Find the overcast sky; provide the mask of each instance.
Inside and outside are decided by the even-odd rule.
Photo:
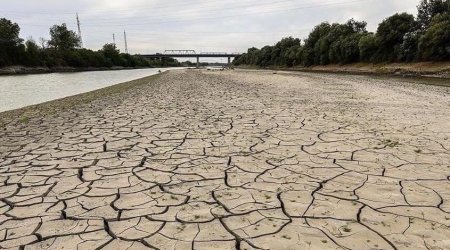
[[[419,0],[125,0],[13,0],[0,0],[0,17],[5,17],[19,24],[21,28],[21,38],[33,37],[37,41],[40,37],[49,38],[48,30],[51,25],[66,23],[70,29],[76,30],[75,14],[79,12],[84,47],[97,50],[105,43],[112,42],[112,34],[116,33],[116,41],[119,48],[124,51],[123,30],[127,30],[129,53],[146,53],[161,52],[167,49],[193,49],[199,52],[244,52],[249,47],[254,46],[259,47],[274,43],[283,37],[290,36],[305,38],[311,29],[321,21],[344,22],[351,18],[368,21],[368,31],[375,31],[378,23],[386,17],[398,12],[408,12],[415,15]]]

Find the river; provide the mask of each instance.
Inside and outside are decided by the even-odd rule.
[[[100,71],[65,73],[34,74],[24,75],[0,76],[0,112],[16,109],[45,102],[61,98],[91,91],[124,82],[156,74],[160,71],[165,71],[174,68],[152,68],[150,69],[144,69]]]

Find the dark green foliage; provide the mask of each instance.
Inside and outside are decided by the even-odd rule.
[[[327,47],[328,45],[324,39],[324,38],[329,32],[331,28],[331,24],[324,22],[315,27],[308,37],[305,41],[304,47],[303,64],[306,66],[322,64],[326,64],[328,56],[325,56],[324,53],[328,48]]]
[[[416,31],[409,32],[404,35],[402,44],[400,46],[400,52],[399,57],[400,61],[413,61],[417,59],[418,55],[418,47],[419,39],[421,35],[420,31],[416,30]]]
[[[20,28],[17,23],[12,23],[11,21],[4,18],[0,18],[0,41],[2,45],[15,46],[19,45],[22,41],[19,37]]]
[[[266,46],[259,50],[256,48],[249,49],[248,52],[235,60],[235,65],[244,64],[257,65],[262,67],[271,66],[285,66],[289,67],[303,64],[305,66],[334,63],[347,63],[359,61],[360,56],[359,41],[361,37],[368,33],[365,31],[366,22],[358,22],[353,19],[344,24],[330,24],[325,22],[315,27],[308,37],[305,41],[303,47],[300,40],[292,37],[284,38],[273,46]]]
[[[429,27],[424,34],[420,39],[419,44],[420,58],[423,60],[449,60],[450,56],[450,14],[437,14],[433,19]]]
[[[366,31],[366,22],[359,22],[352,19],[343,24],[322,22],[313,29],[303,43],[299,40],[291,37],[284,38],[273,46],[265,46],[260,50],[253,47],[234,61],[234,65],[254,65],[262,67],[273,66],[285,66],[290,67],[298,65],[308,66],[332,64],[343,64],[355,62],[367,62],[374,63],[387,62],[440,61],[450,60],[450,0],[422,0],[418,8],[418,15],[416,19],[411,15],[406,13],[394,14],[380,23],[375,34]]]
[[[373,58],[375,54],[378,49],[378,41],[376,37],[373,33],[369,33],[367,34],[362,36],[359,41],[358,43],[360,58],[361,61],[365,62],[369,62],[373,61],[374,58]]]
[[[274,46],[266,46],[259,50],[256,48],[252,48],[248,49],[247,53],[235,59],[234,62],[235,65],[244,64],[258,65],[263,67],[273,65],[294,66],[299,61],[297,52],[301,47],[301,43],[300,39],[289,37],[288,38],[284,38],[280,41]]]
[[[324,37],[324,41],[328,44],[328,49],[321,52],[322,53],[321,57],[326,59],[327,62],[336,64],[343,63],[349,63],[358,61],[360,57],[359,52],[359,48],[358,44],[360,39],[363,35],[367,33],[366,28],[365,30],[367,24],[364,22],[358,22],[352,19],[345,24],[333,24],[328,34]]]
[[[378,61],[389,62],[394,61],[399,59],[401,52],[400,47],[406,34],[414,30],[415,24],[414,16],[406,13],[402,13],[400,14],[396,14],[384,20],[378,27],[376,35],[378,40],[378,49],[376,57]]]
[[[450,11],[450,0],[422,0],[418,7],[418,12],[417,21],[420,29],[422,30],[426,30],[430,25],[432,20],[436,15],[441,14],[449,13]]]
[[[25,55],[26,59],[25,61],[25,65],[30,66],[41,66],[39,65],[40,59],[40,55],[41,53],[39,47],[34,40],[30,38],[25,43],[26,52]]]
[[[51,38],[48,42],[48,47],[42,43],[42,47],[39,47],[34,40],[30,38],[24,43],[19,37],[20,27],[15,23],[0,17],[0,67],[15,65],[55,67],[80,67],[84,68],[95,67],[97,68],[118,66],[125,67],[154,67],[177,66],[181,65],[177,60],[169,58],[161,60],[158,59],[148,60],[138,55],[133,55],[121,53],[114,44],[105,44],[101,51],[94,51],[80,48],[80,39],[76,33],[67,29],[66,24],[59,25],[55,25],[50,28],[50,34]]]
[[[18,59],[24,52],[24,46],[21,44],[23,40],[19,38],[20,27],[16,23],[12,23],[11,21],[4,18],[0,18],[0,67],[12,64],[18,63]]]
[[[126,64],[125,58],[124,58],[120,55],[120,51],[117,49],[115,44],[109,43],[107,44],[105,44],[102,49],[101,52],[107,60],[109,66],[116,65],[122,65]]]
[[[50,36],[51,38],[49,42],[48,41],[49,46],[61,51],[73,49],[77,47],[80,47],[81,41],[77,34],[73,31],[67,29],[67,27],[65,23],[61,24],[63,25],[55,25],[50,28]]]
[[[300,39],[296,38],[289,37],[283,39],[277,43],[274,47],[272,51],[271,57],[276,65],[279,65],[294,66],[295,56],[292,55],[296,53],[295,52],[296,48],[299,48],[301,43]]]

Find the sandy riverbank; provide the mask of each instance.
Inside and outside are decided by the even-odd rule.
[[[421,62],[419,63],[391,63],[377,64],[359,63],[340,65],[323,65],[308,67],[299,67],[301,66],[287,68],[285,67],[269,67],[269,69],[278,70],[284,70],[306,72],[331,73],[353,74],[368,75],[394,76],[411,77],[418,77],[435,78],[450,79],[450,62]],[[252,66],[245,66],[238,66],[244,69],[255,69],[258,67]]]
[[[73,108],[77,108],[83,104],[89,103],[98,99],[110,98],[114,95],[120,94],[128,90],[141,85],[146,84],[158,78],[163,73],[151,76],[111,86],[88,92],[51,101],[18,109],[4,112],[0,112],[0,128],[8,124],[27,123],[30,118],[38,119],[42,119],[42,118],[52,114],[56,116],[61,112]]]
[[[81,248],[143,249],[151,247],[162,249],[384,249],[450,249],[450,192],[449,170],[450,162],[450,88],[412,83],[394,78],[377,78],[365,76],[308,73],[236,70],[232,71],[179,70],[24,109],[0,114],[6,122],[0,130],[0,168],[2,172],[0,186],[0,247],[11,248],[23,246],[27,249],[60,248],[64,246],[77,246]]]

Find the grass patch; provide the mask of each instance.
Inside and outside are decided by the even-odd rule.
[[[342,229],[343,231],[349,233],[347,232],[351,232],[351,229],[347,226],[349,225],[346,225],[342,227]]]
[[[25,124],[29,122],[29,117],[25,115],[24,115],[20,117],[19,121],[20,123],[24,123]]]
[[[389,139],[386,140],[383,140],[383,144],[388,147],[393,148],[401,144],[397,141],[393,141]]]

